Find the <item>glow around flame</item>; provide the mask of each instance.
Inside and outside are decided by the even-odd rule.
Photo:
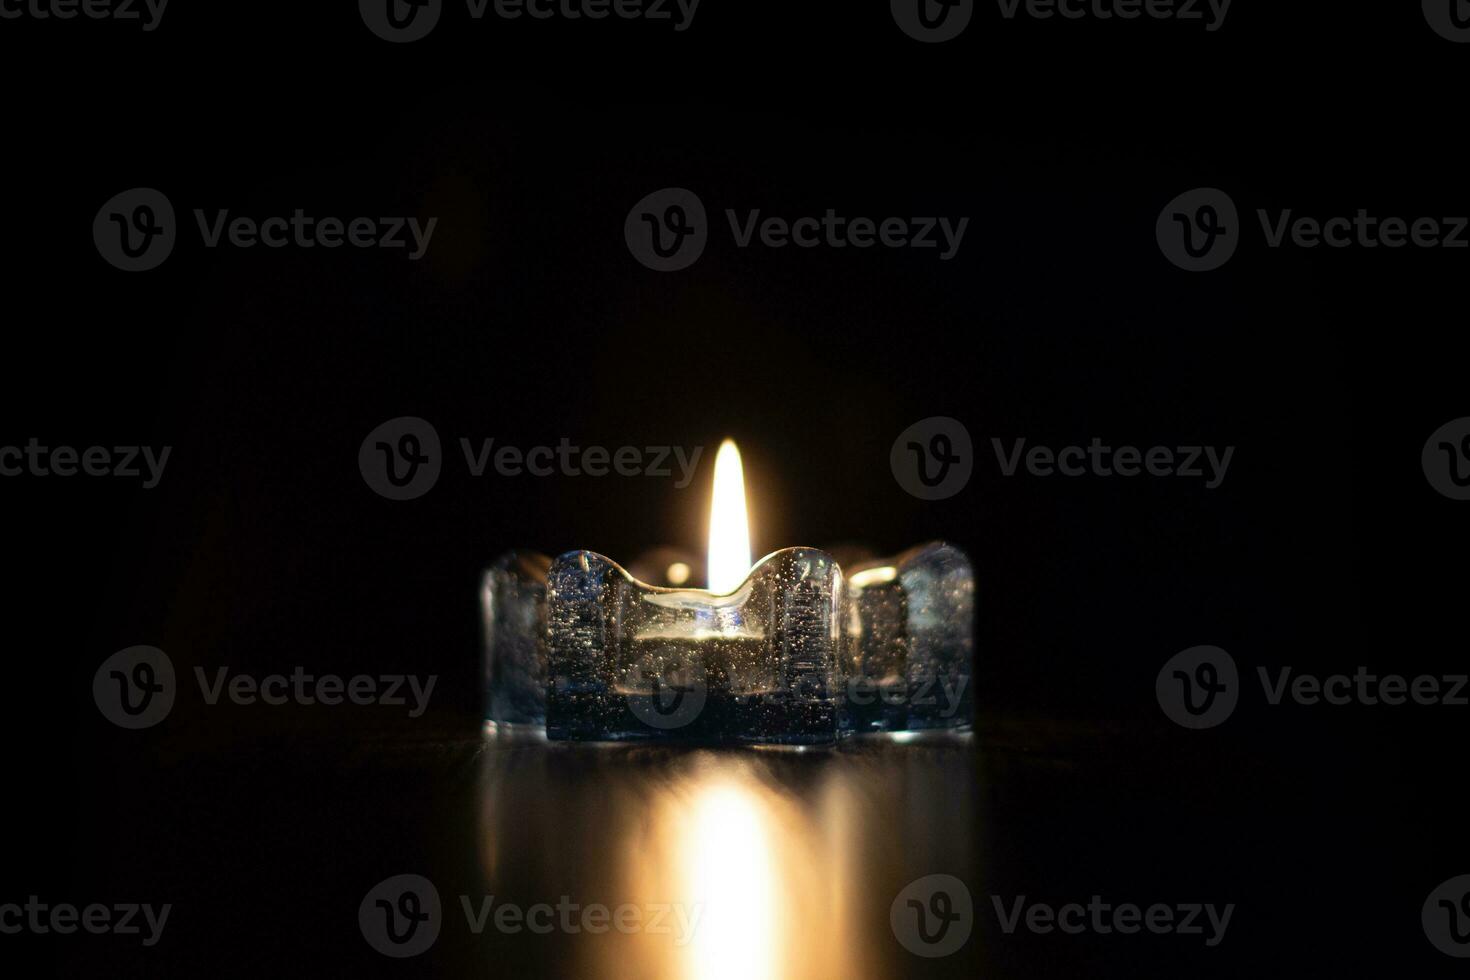
[[[726,439],[718,450],[715,466],[707,560],[709,590],[718,594],[728,593],[738,587],[750,572],[750,540],[742,464],[738,449],[732,440]]]

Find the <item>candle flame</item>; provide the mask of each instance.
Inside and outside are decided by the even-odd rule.
[[[725,439],[721,445],[716,456],[707,557],[709,591],[719,594],[731,592],[743,582],[750,570],[750,542],[742,463],[739,451],[732,439]]]

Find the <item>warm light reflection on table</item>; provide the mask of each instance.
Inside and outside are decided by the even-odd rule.
[[[779,880],[773,821],[762,800],[737,783],[709,785],[700,789],[687,827],[679,827],[680,814],[675,810],[665,815],[675,829],[671,838],[678,850],[678,863],[683,872],[681,900],[700,913],[700,926],[685,951],[688,977],[734,978],[745,977],[760,979],[775,976],[780,942],[777,933],[783,895]]]
[[[679,929],[554,936],[576,976],[658,978],[835,978],[901,976],[920,965],[897,947],[888,925],[889,902],[909,880],[932,872],[971,875],[975,827],[974,758],[966,739],[940,740],[931,744],[854,746],[816,751],[686,749],[490,740],[482,758],[480,841],[486,892],[523,904],[557,901],[563,893],[580,904],[670,906],[694,923],[687,936]]]

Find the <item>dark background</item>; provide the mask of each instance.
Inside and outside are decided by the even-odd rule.
[[[1383,962],[1446,971],[1417,925],[1423,896],[1470,861],[1456,826],[1464,708],[1266,707],[1257,687],[1222,729],[1185,733],[1159,713],[1152,682],[1167,657],[1197,643],[1224,646],[1253,681],[1255,666],[1413,674],[1463,671],[1463,508],[1428,487],[1418,457],[1429,432],[1464,413],[1463,251],[1265,248],[1254,210],[1442,217],[1468,212],[1457,87],[1470,53],[1430,32],[1415,5],[1369,18],[1328,4],[1235,4],[1219,33],[1184,23],[1004,22],[983,5],[962,38],[926,47],[900,34],[883,4],[802,8],[705,0],[689,32],[649,23],[471,22],[453,6],[428,40],[395,47],[370,36],[349,3],[308,11],[174,1],[156,33],[112,23],[0,21],[5,100],[7,358],[0,444],[173,446],[161,487],[85,478],[0,480],[9,564],[11,801],[1,897],[127,901],[134,892],[201,894],[217,876],[229,895],[208,942],[181,937],[163,972],[256,972],[261,943],[276,969],[385,969],[359,942],[274,921],[304,878],[342,874],[341,895],[361,895],[377,864],[341,873],[341,859],[402,838],[410,855],[452,818],[455,762],[402,761],[402,745],[473,743],[478,717],[477,571],[502,550],[591,548],[625,561],[654,543],[701,548],[712,450],[726,434],[740,442],[754,499],[754,551],[859,540],[884,553],[941,536],[966,548],[977,566],[977,751],[1015,754],[1021,775],[988,787],[1015,825],[1097,838],[1092,887],[1109,869],[1170,866],[1164,894],[1245,891],[1273,923],[1197,969]],[[92,672],[115,649],[159,645],[192,684],[192,669],[439,674],[432,712],[205,708],[189,690],[158,729],[126,734],[102,721],[89,695]],[[203,249],[193,207],[250,215],[437,215],[440,224],[422,262],[375,250]],[[1002,478],[988,440],[1084,445],[1094,434],[1115,445],[1235,445],[1227,481]],[[735,249],[723,208],[771,215],[969,216],[958,258],[880,249]],[[686,491],[665,479],[468,476],[459,437],[517,445],[706,446],[705,466]],[[638,198],[667,185],[695,189],[716,221],[709,248],[692,269],[661,275],[636,264],[622,242],[623,217]],[[976,476],[960,496],[929,504],[904,494],[888,470],[888,447],[906,425],[933,414],[962,419],[978,445]],[[134,185],[162,189],[180,214],[180,244],[159,270],[129,276],[99,258],[89,228],[102,201]],[[1191,276],[1162,258],[1152,228],[1166,201],[1198,185],[1225,189],[1250,231],[1224,269]],[[369,491],[355,465],[360,440],[382,420],[422,415],[445,441],[445,473],[425,498],[394,504]],[[990,973],[1131,972],[1132,949],[1098,960],[1034,941]],[[0,943],[90,969],[157,970],[100,940],[48,936]],[[987,845],[1023,869],[1054,838],[1036,831]],[[415,815],[395,765],[442,789],[433,818]]]

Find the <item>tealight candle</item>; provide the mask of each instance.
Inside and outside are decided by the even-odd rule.
[[[556,559],[549,572],[547,731],[552,738],[647,738],[674,734],[686,740],[721,741],[827,742],[836,739],[839,703],[836,668],[840,626],[841,573],[835,561],[816,549],[787,549],[768,557],[752,570],[741,460],[734,443],[726,441],[717,453],[707,559],[708,589],[663,588],[639,582],[611,560],[592,552],[573,552]]]
[[[870,562],[858,569],[850,586],[832,555],[806,546],[776,551],[751,567],[743,475],[738,450],[727,440],[717,453],[707,558],[708,589],[651,585],[638,580],[609,558],[590,551],[569,552],[553,561],[519,552],[504,556],[487,572],[481,589],[485,620],[487,729],[543,725],[553,739],[663,739],[814,744],[861,732],[968,727],[973,577],[962,553],[943,543],[916,549],[889,563]],[[666,581],[680,573],[670,564]]]

